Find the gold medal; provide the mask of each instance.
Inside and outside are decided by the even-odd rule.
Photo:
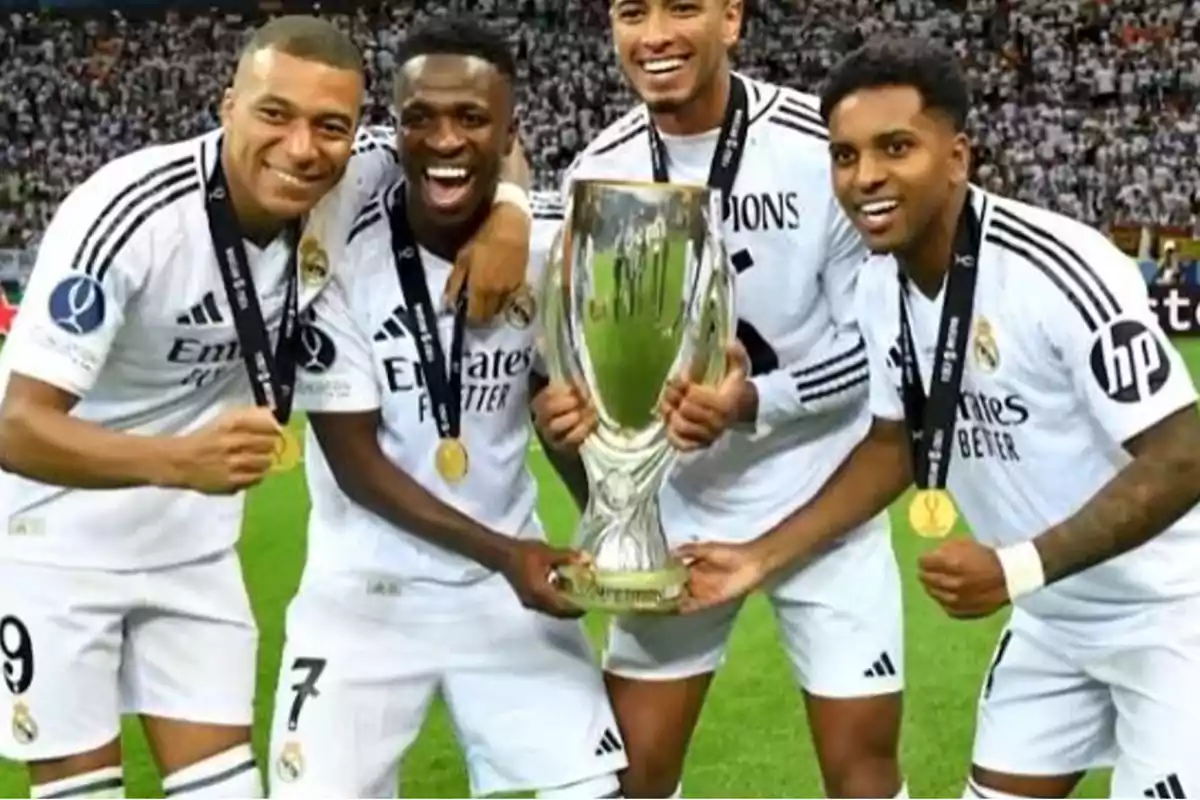
[[[438,473],[446,482],[454,484],[463,480],[467,474],[469,464],[467,450],[459,438],[445,438],[439,441],[435,456],[435,463]]]
[[[300,440],[293,431],[284,427],[280,432],[272,457],[270,472],[277,474],[293,470],[300,464],[302,457],[302,450]]]
[[[957,520],[958,514],[954,503],[948,491],[941,489],[924,489],[917,491],[908,508],[909,521],[913,531],[921,537],[930,538],[944,538],[950,534]]]

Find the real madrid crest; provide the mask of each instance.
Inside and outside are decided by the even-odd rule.
[[[15,701],[13,707],[11,725],[12,734],[15,741],[20,744],[27,745],[35,741],[38,735],[38,727],[26,704],[20,701]]]
[[[299,743],[292,741],[285,744],[277,760],[276,769],[279,778],[285,782],[293,782],[297,780],[303,775],[305,764],[304,758]]]
[[[976,321],[973,342],[973,352],[977,366],[984,372],[992,374],[998,367],[1001,359],[991,324],[986,318],[981,317]]]
[[[316,238],[310,236],[302,238],[298,250],[301,282],[306,286],[313,286],[318,285],[326,281],[329,275],[329,261],[326,253]]]
[[[536,311],[536,301],[530,287],[526,283],[509,298],[505,311],[506,321],[513,327],[519,329],[525,329],[533,322]]]

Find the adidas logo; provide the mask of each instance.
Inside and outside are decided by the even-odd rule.
[[[901,369],[903,362],[903,358],[901,349],[898,341],[888,349],[887,363],[889,367],[895,369]]]
[[[864,671],[864,677],[895,677],[897,673],[893,663],[888,654],[885,651],[873,664],[870,668]]]
[[[373,341],[380,342],[403,338],[409,334],[409,316],[407,310],[404,306],[397,306],[373,337]]]
[[[214,293],[210,291],[206,293],[201,301],[193,306],[186,312],[175,319],[178,325],[193,325],[216,324],[223,322],[223,318],[217,305]]]
[[[1161,798],[1171,800],[1181,800],[1187,797],[1177,774],[1172,773],[1163,780],[1157,782],[1153,787],[1146,789],[1143,793],[1143,797],[1154,798]]]
[[[594,753],[596,757],[623,751],[623,744],[610,728],[606,728],[602,736],[599,744]]]

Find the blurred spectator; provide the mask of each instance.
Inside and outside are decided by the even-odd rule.
[[[1061,211],[1101,226],[1122,223],[1178,226],[1200,234],[1200,116],[1200,2],[1196,0],[769,0],[758,3],[737,60],[744,73],[811,91],[839,56],[880,31],[939,37],[953,45],[967,66],[976,94],[970,122],[976,145],[977,180],[996,191]],[[117,13],[85,22],[31,14],[12,14],[0,26],[0,247],[32,247],[63,194],[107,160],[147,143],[191,136],[217,125],[216,105],[252,17],[226,14],[127,19]],[[577,150],[631,103],[613,57],[608,35],[607,0],[417,0],[380,4],[332,17],[353,35],[367,55],[371,94],[365,114],[370,122],[387,122],[392,53],[408,26],[428,15],[470,10],[506,30],[520,63],[522,132],[539,187],[554,187]]]
[[[1158,261],[1155,275],[1152,282],[1157,285],[1165,286],[1178,285],[1183,282],[1183,267],[1180,261],[1176,243],[1172,241],[1168,241],[1163,245],[1162,256]]]

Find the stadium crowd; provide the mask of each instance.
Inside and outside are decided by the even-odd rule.
[[[910,31],[951,41],[969,69],[978,101],[970,121],[977,144],[978,179],[989,188],[1099,224],[1174,225],[1200,234],[1200,114],[1200,3],[1190,0],[773,0],[756,4],[737,60],[743,72],[796,87],[815,87],[836,58],[879,30]],[[148,142],[185,138],[217,125],[216,106],[251,17],[231,14],[184,15],[174,12],[151,18],[98,17],[85,22],[36,14],[13,14],[0,25],[0,247],[25,248],[35,245],[58,200],[105,161]],[[370,122],[386,122],[393,47],[416,18],[469,6],[509,32],[523,72],[520,117],[539,187],[551,187],[579,149],[629,104],[606,34],[608,0],[417,0],[365,5],[334,18],[351,30],[367,56],[372,92],[367,113]]]

